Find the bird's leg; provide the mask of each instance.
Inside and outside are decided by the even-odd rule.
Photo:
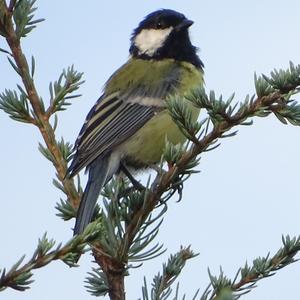
[[[152,164],[148,166],[149,168],[153,170],[157,173],[155,178],[151,185],[151,189],[153,190],[157,185],[160,181],[163,175],[166,173],[164,169],[158,165],[156,164]]]
[[[145,187],[138,181],[134,178],[125,165],[121,162],[120,165],[120,170],[125,174],[132,184],[134,188],[135,188],[140,191],[146,190],[145,189]]]

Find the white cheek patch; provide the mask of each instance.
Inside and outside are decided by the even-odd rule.
[[[135,45],[139,50],[139,54],[146,54],[150,56],[154,54],[160,47],[162,47],[165,41],[171,32],[173,28],[174,27],[167,27],[169,28],[161,29],[144,29],[136,36],[134,41]]]

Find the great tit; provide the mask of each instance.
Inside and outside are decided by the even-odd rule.
[[[166,101],[173,95],[183,96],[194,88],[203,84],[203,64],[197,54],[197,48],[192,45],[188,31],[193,22],[180,13],[169,9],[162,9],[147,15],[133,32],[131,39],[130,54],[129,60],[114,73],[105,84],[102,95],[90,111],[75,143],[75,153],[67,172],[68,178],[72,177],[85,167],[89,174],[87,183],[78,210],[74,231],[74,235],[80,234],[91,221],[98,196],[104,185],[122,168],[140,169],[146,168],[159,162],[163,153],[166,139],[173,144],[184,143],[186,139],[172,119],[166,108]],[[196,121],[200,111],[191,104],[187,104],[191,106],[193,117]]]

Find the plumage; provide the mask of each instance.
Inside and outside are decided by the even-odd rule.
[[[169,35],[171,33],[172,29],[170,26],[169,28],[165,28],[160,30],[152,29],[145,29],[140,32],[136,37],[135,40],[135,44],[138,49],[140,55],[141,54],[145,54],[150,56],[154,54],[156,50],[162,46]]]
[[[190,42],[188,28],[192,23],[181,14],[171,10],[159,10],[147,16],[134,31],[131,40],[130,59],[110,77],[104,87],[103,94],[90,111],[75,143],[76,151],[68,171],[68,176],[73,176],[86,167],[89,173],[88,181],[79,207],[74,230],[74,234],[81,233],[91,220],[96,201],[102,188],[120,168],[120,163],[133,168],[145,168],[160,161],[166,138],[174,144],[183,143],[186,139],[172,119],[166,109],[166,102],[169,97],[176,94],[183,96],[192,89],[203,83],[203,65],[196,53],[196,49]],[[194,120],[198,117],[199,111],[189,103],[192,109]]]
[[[92,163],[89,169],[89,178],[82,197],[78,211],[77,215],[77,219],[82,221],[75,223],[74,232],[82,232],[88,224],[92,218],[94,211],[95,204],[102,187],[106,181],[109,174],[109,159],[100,156]]]

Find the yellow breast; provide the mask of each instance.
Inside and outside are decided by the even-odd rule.
[[[150,120],[130,138],[121,145],[125,158],[126,162],[133,167],[141,167],[153,164],[159,162],[164,151],[166,139],[173,144],[182,144],[186,141],[186,137],[182,133],[176,124],[172,119],[167,109],[166,109],[156,114],[151,120]],[[202,73],[189,63],[182,63],[183,72],[183,76],[179,89],[181,97],[200,84],[203,84]],[[200,111],[189,102],[188,103],[192,110],[193,122],[197,119]],[[183,97],[183,101],[187,101]]]
[[[126,158],[125,159],[128,165],[138,168],[141,167],[145,167],[159,162],[164,151],[166,139],[173,144],[183,144],[186,140],[186,138],[172,119],[167,110],[164,110],[156,115],[150,120],[128,140],[122,144],[122,151]],[[193,122],[197,119],[200,111],[194,107],[192,109]]]
[[[163,111],[155,116],[148,122],[133,136],[124,144],[124,152],[128,155],[128,159],[132,164],[143,165],[150,165],[159,162],[165,145],[165,140],[166,138],[171,142],[175,144],[182,143],[186,140],[176,125],[172,120],[167,111]]]

